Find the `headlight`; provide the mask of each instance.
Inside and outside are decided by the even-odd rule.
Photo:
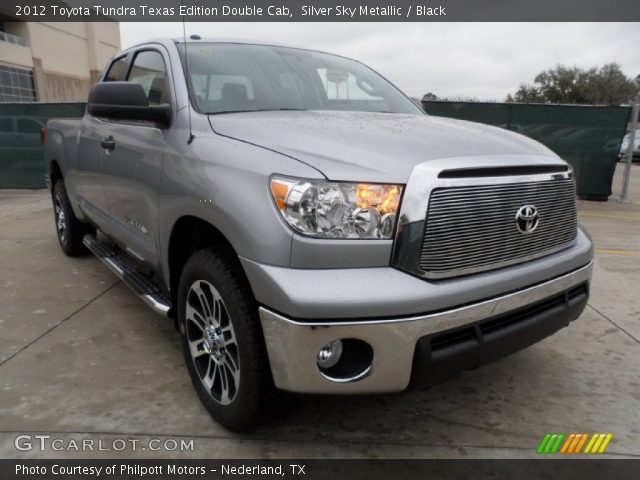
[[[306,235],[324,238],[369,239],[390,239],[393,233],[402,190],[402,185],[334,182],[276,177],[271,179],[271,191],[276,205],[286,222],[297,231]]]

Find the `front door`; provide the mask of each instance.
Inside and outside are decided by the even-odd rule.
[[[104,177],[110,221],[110,236],[137,259],[153,267],[157,267],[159,262],[157,213],[158,195],[162,170],[163,157],[168,131],[148,122],[130,122],[110,122],[107,137],[112,143],[111,148],[107,149],[104,158]],[[160,51],[147,49],[135,52],[126,80],[141,84],[146,92],[150,105],[170,103],[169,84],[165,59]]]

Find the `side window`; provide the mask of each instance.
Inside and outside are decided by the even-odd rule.
[[[124,72],[126,65],[126,57],[122,57],[114,61],[111,65],[105,78],[104,82],[122,80],[124,76]]]
[[[140,51],[135,58],[127,79],[128,81],[141,84],[147,96],[150,105],[156,105],[169,102],[167,75],[166,69],[162,55],[158,51]]]

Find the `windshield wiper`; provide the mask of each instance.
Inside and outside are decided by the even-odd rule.
[[[228,114],[229,113],[238,113],[257,112],[261,110],[252,109],[248,109],[246,110],[229,110],[213,112],[207,112],[207,115]]]
[[[229,110],[214,112],[208,112],[207,115],[212,115],[232,113],[239,113],[258,112],[281,111],[309,111],[309,109],[295,108],[274,108],[272,109],[258,109],[236,110]]]

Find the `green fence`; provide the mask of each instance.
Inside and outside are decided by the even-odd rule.
[[[0,188],[44,188],[46,170],[41,139],[41,129],[46,126],[47,119],[57,117],[81,117],[85,109],[85,103],[0,103]]]
[[[431,115],[455,118],[499,126],[528,136],[544,144],[573,166],[576,176],[578,195],[585,198],[605,199],[612,193],[612,183],[622,139],[625,133],[631,107],[552,105],[526,104],[423,101],[424,110]]]
[[[467,120],[499,126],[524,134],[545,144],[572,165],[576,174],[579,195],[588,198],[607,198],[611,193],[611,184],[619,151],[631,108],[626,107],[573,106],[461,102],[422,102],[428,114]],[[45,163],[39,132],[49,118],[60,117],[82,117],[86,103],[39,103],[23,104],[0,103],[0,188],[44,188]]]

